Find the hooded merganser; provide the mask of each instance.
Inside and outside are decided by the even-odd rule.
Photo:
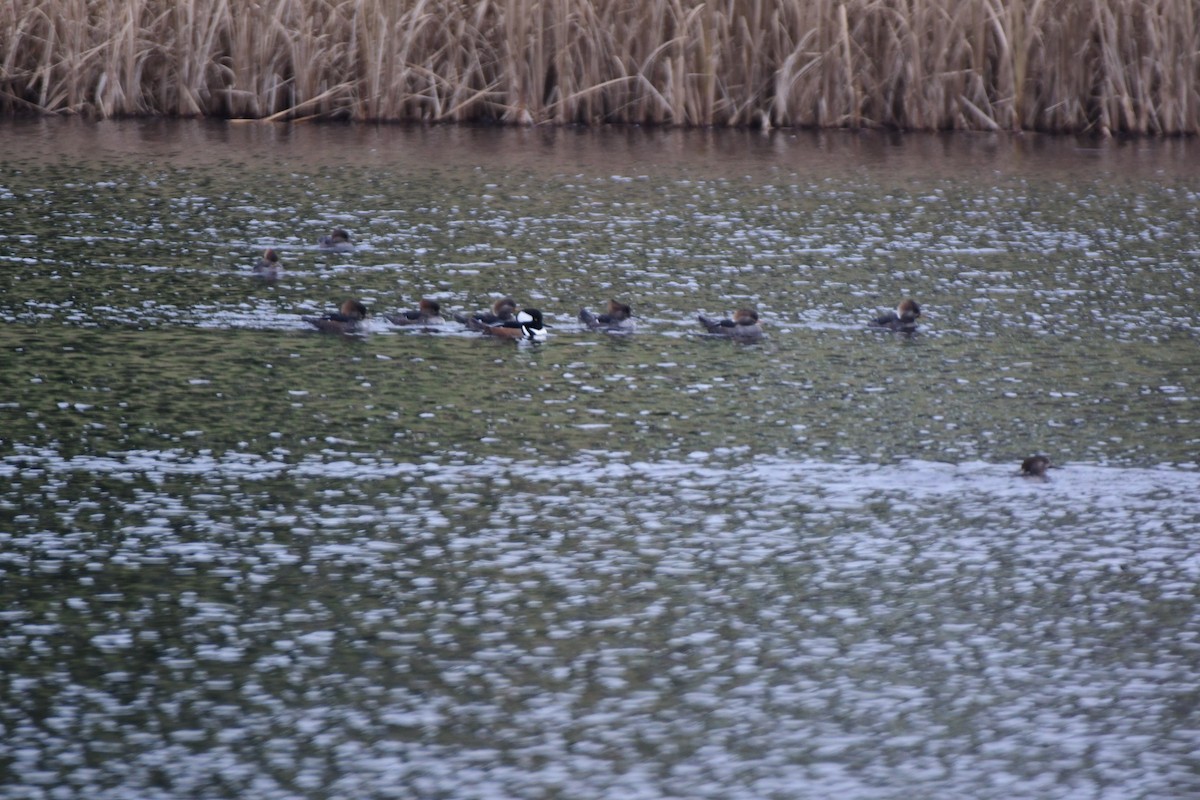
[[[609,301],[608,312],[604,314],[594,315],[585,308],[579,311],[579,320],[592,330],[602,330],[610,332],[625,332],[633,330],[632,314],[631,307],[614,299]]]
[[[1048,457],[1043,455],[1036,455],[1024,459],[1021,464],[1019,475],[1023,477],[1035,477],[1043,479],[1047,478],[1046,473],[1048,469],[1054,466]]]
[[[321,249],[336,252],[348,252],[354,250],[354,244],[349,233],[345,230],[341,228],[335,228],[331,234],[320,237],[318,244]]]
[[[713,320],[703,315],[698,315],[698,320],[708,333],[745,342],[759,341],[764,335],[755,310],[744,307],[738,309],[734,314],[732,319]]]
[[[917,327],[917,320],[921,315],[921,310],[917,303],[911,298],[906,298],[899,303],[895,311],[890,311],[872,320],[870,324],[875,327],[887,328],[892,331],[909,333],[915,331]]]
[[[503,321],[489,326],[472,318],[470,327],[487,335],[512,339],[526,339],[534,341],[544,341],[547,337],[547,332],[543,323],[543,316],[541,311],[536,309],[522,309],[513,320]]]
[[[307,317],[303,319],[320,331],[328,333],[350,334],[358,332],[360,324],[368,314],[368,310],[362,302],[356,299],[348,299],[341,304],[338,312],[327,314],[321,317]]]
[[[484,325],[492,325],[513,320],[517,310],[517,305],[513,298],[507,296],[494,300],[490,311],[479,312],[470,316],[458,313],[454,313],[454,318],[461,323],[478,330],[472,323],[480,323]]]
[[[276,251],[272,248],[268,248],[254,268],[254,275],[262,280],[272,282],[278,279],[282,271],[282,263]]]
[[[425,298],[420,301],[418,309],[387,315],[386,319],[393,324],[403,326],[421,326],[440,325],[443,320],[440,314],[440,302]]]

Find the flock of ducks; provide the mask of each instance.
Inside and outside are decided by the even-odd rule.
[[[455,312],[454,318],[471,329],[487,335],[513,339],[544,340],[547,336],[542,311],[532,308],[519,308],[511,296],[495,300],[491,309],[468,316]],[[709,334],[743,342],[755,342],[763,339],[763,331],[756,310],[744,306],[736,310],[731,318],[713,319],[701,314],[698,320],[703,329]],[[369,312],[359,299],[348,299],[335,311],[319,317],[306,317],[305,321],[319,331],[342,334],[356,334]],[[595,314],[585,308],[580,310],[578,318],[588,329],[613,333],[627,333],[633,330],[632,306],[615,300],[610,300],[607,312]],[[917,303],[910,298],[902,300],[897,309],[870,321],[872,326],[903,333],[915,333],[921,312]],[[431,299],[422,299],[417,309],[386,315],[388,322],[400,326],[435,327],[443,322],[440,303]],[[329,252],[352,252],[355,246],[351,233],[342,228],[336,228],[330,233],[319,238],[318,247]],[[281,276],[283,268],[278,252],[268,247],[253,271],[261,279],[273,282]]]
[[[542,312],[534,308],[521,308],[511,296],[494,300],[490,309],[469,315],[455,312],[453,318],[471,330],[490,336],[515,340],[543,341],[547,336]],[[757,342],[764,337],[757,311],[746,306],[736,310],[731,318],[713,319],[702,314],[698,315],[699,324],[708,334],[746,343]],[[346,299],[337,310],[319,317],[304,317],[305,322],[322,332],[346,335],[358,333],[370,310],[358,299]],[[613,298],[604,313],[595,314],[583,307],[577,317],[588,329],[610,333],[628,333],[633,331],[632,307]],[[897,308],[871,320],[869,326],[898,333],[911,334],[917,330],[921,309],[913,298],[904,298]],[[431,329],[444,323],[439,301],[426,298],[421,300],[417,308],[385,315],[386,321],[397,326]],[[318,246],[328,252],[351,252],[355,247],[351,234],[342,228],[335,228],[330,234],[319,237]],[[269,247],[253,270],[257,277],[273,282],[281,276],[282,266],[278,253]],[[1047,480],[1047,470],[1053,466],[1047,456],[1035,455],[1023,460],[1018,475]]]

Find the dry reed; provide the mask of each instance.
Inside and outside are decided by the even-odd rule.
[[[1200,0],[560,0],[8,0],[0,5],[0,112],[79,113],[105,117],[131,115],[206,115],[253,119],[344,118],[359,120],[494,121],[513,123],[625,123],[709,126],[820,126],[1165,134],[1200,133]]]

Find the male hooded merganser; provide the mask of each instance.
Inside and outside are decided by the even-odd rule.
[[[349,233],[345,230],[341,228],[335,228],[331,234],[323,236],[319,239],[319,247],[324,250],[335,252],[348,252],[354,250],[354,244]]]
[[[425,298],[420,301],[418,309],[387,315],[386,319],[393,324],[403,326],[421,326],[440,325],[443,321],[440,315],[440,305],[437,301]]]
[[[349,334],[358,332],[360,324],[368,314],[368,310],[362,302],[356,299],[348,299],[341,304],[338,312],[327,314],[321,317],[307,317],[303,319],[320,331],[330,333]]]
[[[543,316],[541,311],[536,309],[522,309],[513,320],[503,321],[489,326],[472,318],[470,327],[487,335],[512,339],[526,339],[534,341],[544,341],[547,337],[547,332],[543,323]]]
[[[282,271],[282,263],[276,251],[269,247],[255,266],[254,271],[254,276],[265,281],[272,282],[278,279]]]
[[[752,309],[743,307],[738,309],[734,314],[732,319],[713,320],[703,315],[698,316],[699,321],[709,334],[721,336],[745,342],[759,341],[762,337],[763,332],[756,312]]]
[[[917,326],[916,320],[921,316],[921,310],[917,303],[911,298],[906,298],[899,303],[895,311],[890,311],[870,321],[872,326],[886,328],[892,331],[910,333],[916,330]]]
[[[507,296],[494,300],[490,311],[479,312],[470,316],[459,313],[454,313],[454,318],[461,323],[478,330],[472,323],[479,323],[483,325],[493,325],[514,320],[517,309],[517,305],[513,298]]]
[[[1054,466],[1048,457],[1043,455],[1036,455],[1024,459],[1021,464],[1019,475],[1023,477],[1037,477],[1042,479],[1046,479],[1046,473],[1048,469]]]
[[[602,330],[610,332],[624,332],[631,331],[633,327],[631,307],[614,299],[609,301],[608,313],[597,315],[593,314],[585,308],[579,311],[579,320],[592,330]]]

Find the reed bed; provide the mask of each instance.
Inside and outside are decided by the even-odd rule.
[[[0,4],[0,111],[50,114],[208,116],[267,120],[325,118],[364,120],[493,121],[518,124],[625,123],[689,126],[849,127],[1022,130],[1173,135],[1200,133],[1200,0],[576,0],[6,0]]]

